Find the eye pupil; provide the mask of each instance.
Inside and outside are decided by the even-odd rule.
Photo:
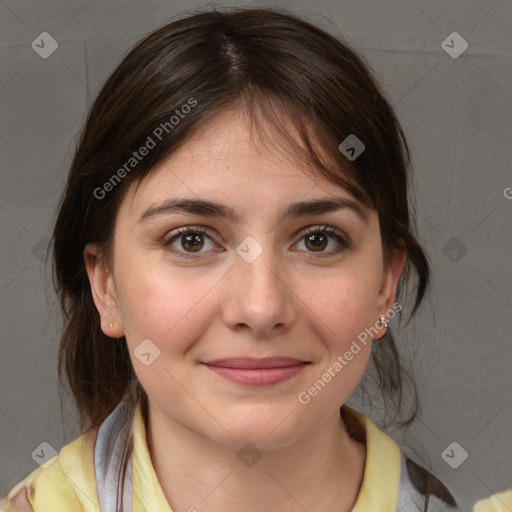
[[[317,249],[319,248],[321,249],[325,249],[327,240],[327,237],[323,234],[319,233],[315,233],[310,235],[306,237],[306,244],[311,243],[313,248]],[[322,240],[317,240],[320,239]]]
[[[196,252],[202,248],[205,242],[202,239],[202,235],[198,234],[188,234],[183,237],[184,243],[182,240],[182,245],[185,250],[191,250],[194,252]],[[186,246],[189,245],[189,247]]]

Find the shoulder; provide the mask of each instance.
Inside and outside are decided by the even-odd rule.
[[[34,470],[10,490],[6,497],[0,500],[0,512],[31,512],[49,510],[98,510],[98,503],[94,467],[94,455],[95,431],[88,430],[75,440],[62,448],[57,456],[47,461],[45,465]]]
[[[401,457],[401,468],[397,512],[415,512],[419,511],[432,512],[449,512],[458,510],[456,500],[448,489],[441,481],[425,468],[415,462],[402,452]]]

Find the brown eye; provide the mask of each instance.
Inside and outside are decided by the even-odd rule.
[[[186,235],[181,235],[181,242],[182,248],[188,251],[196,252],[201,250],[204,245],[203,235],[199,234],[190,234]]]
[[[328,241],[328,237],[322,233],[315,233],[317,234],[312,234],[305,237],[307,247],[314,251],[323,251],[327,245]]]
[[[195,258],[202,257],[202,253],[207,253],[212,251],[217,251],[216,245],[212,238],[206,234],[208,230],[202,227],[182,227],[168,234],[163,242],[163,246],[175,255],[186,258]]]
[[[299,243],[300,244],[304,240],[305,251],[311,253],[317,253],[318,256],[332,256],[352,247],[350,240],[343,232],[331,226],[312,226],[307,229]],[[334,247],[330,249],[330,247],[334,241]]]

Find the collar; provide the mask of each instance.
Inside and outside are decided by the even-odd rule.
[[[395,511],[397,507],[401,464],[401,452],[395,441],[389,436],[378,428],[372,420],[362,413],[346,405],[342,405],[342,414],[355,421],[365,433],[366,459],[363,479],[357,500],[351,512],[384,512]]]
[[[366,445],[366,459],[363,480],[353,512],[387,512],[396,510],[397,505],[401,463],[401,452],[394,440],[376,426],[372,420],[362,413],[343,404],[341,413],[356,422],[363,431]],[[146,430],[140,404],[138,404],[134,412],[133,425],[134,442],[133,459],[133,511],[148,510],[157,510],[161,512],[173,512],[166,499],[152,463],[147,443]]]
[[[132,456],[133,470],[133,511],[136,512],[143,510],[165,512],[173,512],[162,490],[151,459],[147,442],[146,431],[140,403],[137,403],[134,414],[133,423],[133,443],[134,443]]]
[[[173,512],[166,499],[152,463],[147,443],[146,430],[140,403],[134,409],[131,423],[125,407],[121,401],[97,434],[91,428],[74,441],[62,448],[58,457],[54,457],[46,468],[38,468],[15,486],[9,494],[10,499],[23,487],[27,487],[29,501],[34,510],[81,510],[85,512],[113,512],[118,509],[117,505],[112,508],[110,503],[117,495],[116,503],[127,498],[126,510],[140,511],[145,510],[164,512]],[[396,510],[400,479],[401,453],[397,444],[365,415],[343,404],[340,411],[346,421],[348,433],[366,442],[366,458],[363,480],[353,512],[388,512]],[[129,470],[126,476],[128,487],[132,478],[133,506],[128,494],[121,497],[116,494],[117,484],[115,478],[119,462],[125,453],[124,443],[116,441],[126,435],[126,429],[133,431],[133,449],[131,461],[132,475]]]

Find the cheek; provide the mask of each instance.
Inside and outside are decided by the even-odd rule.
[[[368,329],[375,324],[376,299],[378,292],[375,277],[371,272],[364,274],[346,272],[336,278],[325,279],[315,284],[311,282],[301,290],[301,298],[305,296],[304,302],[306,315],[310,322],[309,329],[323,346],[323,350],[317,354],[323,353],[318,360],[318,369],[314,377],[302,391],[299,400],[311,399],[312,410],[330,410],[335,403],[339,407],[351,396],[364,374],[371,352],[371,336]]]
[[[122,298],[122,313],[128,347],[133,367],[138,379],[150,395],[162,403],[166,402],[171,395],[175,399],[183,394],[183,387],[191,390],[190,377],[183,359],[194,344],[204,336],[218,312],[218,301],[215,295],[215,285],[219,277],[214,278],[205,273],[203,277],[184,272],[175,271],[165,274],[140,265],[137,271],[130,272],[123,281]]]
[[[307,282],[301,289],[300,294],[301,299],[309,309],[313,312],[319,323],[324,325],[334,343],[341,344],[349,342],[366,328],[374,324],[378,318],[377,311],[379,284],[378,277],[374,271],[368,268],[368,272],[354,271],[348,270],[321,280]]]
[[[118,277],[122,285],[119,299],[121,311],[129,345],[134,347],[144,339],[149,338],[162,350],[176,352],[182,351],[203,333],[215,314],[215,298],[214,287],[220,276],[205,272],[200,275],[194,268],[165,270],[160,266],[146,262],[135,263],[125,270],[124,275]]]

